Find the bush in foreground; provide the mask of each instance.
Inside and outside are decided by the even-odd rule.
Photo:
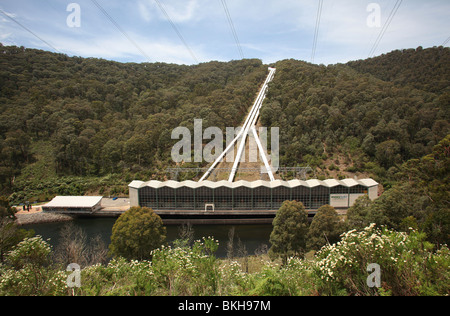
[[[162,247],[152,252],[152,261],[115,258],[106,265],[94,265],[81,270],[81,288],[69,289],[65,282],[70,273],[62,270],[48,261],[51,250],[48,244],[39,237],[25,240],[6,256],[5,264],[0,266],[0,295],[27,295],[134,296],[160,296],[164,295],[181,296],[234,296],[238,295],[265,296],[351,295],[448,295],[450,291],[450,251],[445,245],[438,250],[433,249],[433,245],[425,241],[425,235],[413,230],[408,233],[403,233],[372,225],[361,231],[350,231],[342,235],[342,240],[335,244],[324,247],[311,260],[293,257],[287,259],[285,264],[280,265],[281,260],[271,261],[264,257],[250,258],[260,261],[259,268],[247,273],[238,260],[219,260],[214,255],[219,243],[211,237],[196,241],[192,247]],[[379,288],[370,288],[367,283],[370,273],[366,268],[374,262],[381,267],[381,283]]]
[[[433,252],[433,245],[426,241],[426,235],[413,230],[409,234],[377,227],[373,224],[359,232],[352,230],[342,235],[342,240],[335,244],[323,247],[316,255],[316,259],[313,264],[317,282],[316,286],[320,294],[329,295],[383,295],[406,296],[437,295],[449,294],[450,288],[450,272],[448,268],[450,263],[449,251],[448,247],[442,247],[438,252]],[[369,275],[368,268],[372,263],[381,266],[381,288],[369,288],[367,281]]]

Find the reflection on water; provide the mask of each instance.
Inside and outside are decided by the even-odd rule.
[[[236,246],[238,237],[246,248],[249,255],[253,255],[256,250],[263,245],[270,246],[269,240],[272,229],[272,225],[199,225],[193,227],[194,231],[194,239],[197,240],[205,237],[212,236],[219,241],[220,245],[216,255],[219,257],[226,257],[226,251],[228,239],[228,234],[231,228],[235,227],[235,236],[234,241]],[[110,244],[110,239],[113,226],[116,220],[115,218],[80,218],[73,221],[75,225],[83,229],[89,239],[100,235],[107,246]],[[49,224],[28,225],[23,228],[27,229],[31,229],[35,230],[36,234],[42,236],[45,240],[50,239],[49,243],[54,247],[58,244],[60,237],[60,230],[67,223],[53,223]],[[179,226],[167,226],[167,241],[170,243],[179,238]]]

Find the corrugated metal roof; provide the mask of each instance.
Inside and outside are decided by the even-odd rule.
[[[100,196],[56,196],[52,201],[42,207],[55,208],[92,208],[101,202],[101,200],[104,198]]]
[[[321,186],[326,186],[326,185],[321,183],[323,182],[316,179],[310,179],[312,180],[307,180],[306,182],[308,187],[312,188],[315,187],[319,186],[323,185]]]
[[[253,187],[253,183],[255,182],[250,182],[243,180],[238,180],[240,181],[233,182],[233,188],[240,187],[254,188]]]
[[[327,179],[329,180],[324,180],[323,182],[326,186],[332,188],[330,187],[335,187],[343,184],[339,181],[334,179]]]
[[[353,187],[359,185],[364,185],[360,183],[356,180],[352,179],[345,179],[340,181],[344,185],[348,187]]]
[[[304,187],[312,188],[320,186],[331,188],[341,185],[347,187],[353,187],[359,185],[370,188],[379,184],[372,179],[365,179],[361,180],[349,179],[342,180],[330,179],[322,181],[315,179],[306,181],[296,180],[287,181],[277,180],[272,182],[259,180],[258,181],[250,182],[241,180],[236,182],[221,181],[217,182],[206,181],[200,182],[186,181],[182,182],[170,181],[162,182],[156,181],[152,181],[145,183],[141,181],[133,181],[129,186],[132,188],[139,189],[143,187],[150,187],[156,189],[164,187],[167,187],[175,189],[183,187],[194,189],[201,187],[217,188],[222,187],[234,188],[243,187],[253,188],[260,187],[276,188],[281,186],[290,187],[290,188],[303,186]]]
[[[268,186],[272,188],[280,187],[284,186],[285,187],[291,187],[291,183],[289,182],[284,181],[280,180],[274,180],[276,181],[268,182],[269,184]]]
[[[202,186],[203,185],[199,182],[196,182],[189,180],[185,181],[183,181],[182,184],[184,186],[192,187],[193,188],[197,188]],[[208,180],[208,184],[210,183]]]
[[[129,186],[129,187],[138,189],[145,184],[143,181],[134,181],[130,183]]]
[[[306,181],[300,180],[294,179],[296,180],[292,180],[288,182],[291,188],[292,187],[299,187],[301,186],[308,187],[308,185]]]
[[[361,179],[363,180],[358,180],[361,184],[362,185],[368,187],[372,187],[377,186],[380,184],[375,181],[376,180],[370,179]]]

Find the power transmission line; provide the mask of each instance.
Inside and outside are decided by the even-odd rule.
[[[393,19],[402,3],[403,0],[397,0],[397,1],[392,10],[387,20],[382,29],[369,53],[369,58],[373,57],[380,43],[383,38]]]
[[[234,38],[240,55],[242,60],[243,58],[244,60],[244,56],[242,48],[232,19],[226,3],[226,0],[221,0],[222,3],[232,32]]]
[[[444,48],[450,41],[450,37],[448,37],[444,43],[442,45]]]
[[[315,63],[314,62],[316,51],[318,38],[320,26],[321,17],[322,13],[323,4],[323,0],[320,0],[317,14],[316,21],[315,31],[313,44],[311,60],[311,63]]]
[[[139,45],[123,30],[120,26],[108,13],[96,0],[91,0],[98,8],[108,19],[124,36],[147,60],[149,62],[151,62],[151,59]]]
[[[26,27],[7,13],[1,9],[0,8],[0,13],[1,13],[8,18],[14,22],[22,28],[44,43],[56,52],[61,53],[61,52],[52,45],[39,36],[35,33]]]
[[[197,58],[187,43],[179,30],[168,14],[159,0],[155,0],[160,9],[167,19],[178,36],[190,54],[191,56],[195,61],[198,65],[199,62]]]

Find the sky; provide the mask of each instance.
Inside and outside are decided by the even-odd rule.
[[[289,58],[328,65],[377,56],[398,49],[449,45],[450,29],[450,0],[322,0],[322,9],[318,15],[320,0],[314,0],[1,0],[0,5],[0,43],[63,53],[72,56],[91,57],[124,62],[163,62],[190,65],[214,60],[223,61],[237,60],[243,58],[258,58],[267,64]],[[224,2],[228,10],[238,42],[235,38],[224,8]],[[383,35],[377,46],[373,47],[383,30]],[[400,5],[393,16],[394,9]],[[160,9],[159,2],[166,14]],[[377,49],[371,54],[372,47]]]

